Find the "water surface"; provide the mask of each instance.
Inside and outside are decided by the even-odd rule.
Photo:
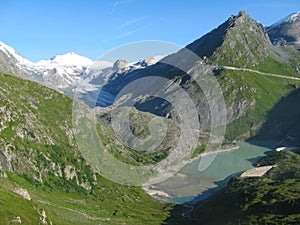
[[[239,149],[236,150],[219,153],[207,169],[202,172],[199,171],[199,165],[200,159],[196,160],[190,164],[186,165],[180,172],[181,176],[185,176],[185,179],[190,178],[191,183],[183,187],[184,180],[181,181],[181,186],[172,182],[175,186],[168,193],[175,197],[171,200],[180,203],[193,200],[201,200],[210,197],[215,192],[224,187],[232,176],[238,175],[247,170],[253,168],[255,163],[262,157],[274,150],[277,142],[268,141],[263,142],[249,143],[244,142],[239,143]],[[186,194],[190,189],[190,195]],[[168,192],[167,188],[162,191]],[[194,193],[196,189],[199,193]],[[173,191],[179,188],[179,191]],[[213,181],[208,183],[207,180]],[[205,180],[207,182],[201,182]]]

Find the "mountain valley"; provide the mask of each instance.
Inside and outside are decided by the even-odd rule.
[[[141,166],[163,162],[176,147],[180,136],[180,116],[171,103],[155,95],[161,88],[167,97],[173,95],[175,84],[181,87],[191,98],[200,119],[200,126],[197,145],[181,162],[185,164],[201,157],[209,144],[211,132],[226,125],[226,133],[217,150],[232,148],[239,142],[257,143],[262,140],[271,140],[279,146],[300,147],[299,118],[300,57],[299,36],[300,12],[292,14],[267,28],[242,11],[238,15],[232,16],[217,28],[175,53],[165,56],[153,56],[131,64],[121,59],[113,63],[99,60],[95,62],[72,52],[34,63],[21,56],[11,47],[0,41],[0,183],[0,224],[191,224],[300,224],[299,153],[286,151],[278,152],[274,151],[254,162],[253,166],[278,165],[262,177],[249,178],[233,177],[225,188],[203,201],[181,204],[170,202],[171,195],[167,197],[167,203],[155,200],[140,187],[118,184],[101,175],[102,171],[91,162],[97,161],[99,156],[86,158],[76,141],[76,136],[81,135],[74,125],[74,104],[81,104],[83,112],[92,113],[95,117],[95,130],[105,146],[105,150],[121,162],[134,166]],[[166,124],[167,133],[158,146],[148,140],[140,152],[126,145],[127,141],[133,146],[141,144],[134,139],[121,139],[111,124],[113,106],[119,97],[122,101],[121,108],[130,109],[129,122],[130,132],[146,141],[151,134],[151,122],[156,121]],[[220,98],[209,91],[209,100],[199,84],[206,85],[206,76],[211,75],[217,80],[224,98],[226,114],[214,124],[210,108],[221,111],[222,107],[218,103]],[[120,97],[118,93],[132,82],[137,81],[141,78],[152,78],[151,82],[143,82],[139,88],[128,90]],[[192,110],[184,107],[184,99],[175,99],[183,113]],[[163,199],[162,193],[152,187],[155,199]],[[160,83],[161,78],[171,81],[172,85]],[[118,129],[126,133],[126,128],[119,124]],[[164,128],[155,131],[159,136]],[[188,138],[183,144],[189,145]]]

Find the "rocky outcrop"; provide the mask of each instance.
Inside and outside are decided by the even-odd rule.
[[[18,224],[22,224],[22,221],[20,216],[18,216],[14,218],[11,222],[11,223]]]
[[[40,211],[39,209],[40,220],[41,224],[46,225],[48,224],[47,220],[47,216],[45,210],[41,209]],[[52,224],[51,221],[50,224]]]
[[[7,178],[8,177],[6,173],[6,172],[0,170],[0,177],[3,178]]]
[[[17,187],[13,189],[13,192],[19,195],[25,199],[29,201],[31,201],[32,198],[31,197],[29,193],[26,189],[19,187]]]

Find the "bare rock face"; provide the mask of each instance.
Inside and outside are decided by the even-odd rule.
[[[28,191],[25,189],[19,187],[15,187],[17,188],[14,188],[13,192],[19,195],[25,199],[30,201],[31,199],[31,197]]]

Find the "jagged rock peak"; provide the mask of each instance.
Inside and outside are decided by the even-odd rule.
[[[262,32],[264,36],[266,36],[266,32],[264,26],[260,23],[254,19],[244,11],[243,10],[239,12],[237,16],[231,16],[228,20],[228,21],[231,26],[229,27],[233,27],[237,25],[242,25],[244,29],[249,29],[252,31],[260,31],[261,34]]]
[[[118,70],[125,67],[128,63],[127,61],[123,59],[120,59],[116,61],[113,66],[113,70]]]
[[[238,15],[232,16],[222,24],[218,27],[202,37],[198,39],[186,47],[195,53],[201,58],[205,57],[209,57],[213,56],[218,49],[224,45],[224,42],[231,42],[229,50],[234,48],[238,53],[242,51],[236,46],[240,45],[243,46],[245,51],[248,51],[249,47],[248,45],[254,42],[258,43],[262,43],[264,45],[271,45],[270,40],[264,26],[260,23],[253,19],[244,11],[240,11]]]
[[[248,15],[250,14],[245,13],[247,12],[242,10],[236,15],[231,15],[231,16],[228,20],[229,23],[231,24],[236,22],[240,20],[243,21],[255,21]]]
[[[248,17],[250,16],[245,12],[247,11],[241,10],[238,15],[237,17],[245,16]]]

